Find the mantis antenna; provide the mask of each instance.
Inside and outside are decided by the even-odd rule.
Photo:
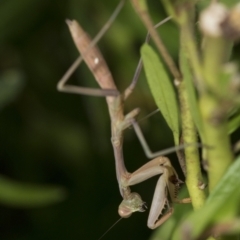
[[[120,222],[121,219],[122,221],[122,217],[120,218],[109,228],[108,229],[108,230],[104,232],[104,233],[98,240],[102,239],[115,225],[119,222]]]

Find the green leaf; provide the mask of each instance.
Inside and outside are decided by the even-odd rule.
[[[190,111],[195,124],[198,131],[200,135],[202,140],[203,140],[203,127],[202,120],[199,108],[196,91],[194,85],[193,81],[193,77],[192,72],[191,72],[189,63],[186,56],[184,52],[184,48],[182,48],[180,52],[180,65],[181,71],[183,75],[184,80],[186,84],[185,84],[188,96]]]
[[[173,86],[163,65],[159,58],[152,48],[148,44],[144,44],[141,49],[141,55],[148,83],[151,91],[156,103],[172,132],[173,132],[175,144],[177,145],[179,141],[179,111],[175,92]]]
[[[232,220],[232,218],[236,215],[239,204],[240,194],[239,188],[240,176],[240,155],[235,161],[229,168],[226,173],[216,187],[212,192],[207,200],[205,205],[197,211],[190,214],[180,226],[175,230],[173,239],[184,239],[184,232],[188,231],[190,239],[196,239],[206,228],[215,223]],[[179,237],[182,236],[182,238]]]
[[[228,133],[230,134],[232,133],[240,127],[240,113],[239,110],[237,114],[233,114],[235,115],[228,121]]]
[[[64,189],[56,186],[42,186],[30,184],[22,183],[8,179],[1,175],[0,176],[0,204],[13,207],[22,208],[40,207],[55,203],[64,200],[66,195]]]

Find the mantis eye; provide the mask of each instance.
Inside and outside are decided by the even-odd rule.
[[[119,215],[123,218],[127,218],[131,216],[132,215],[132,211],[127,207],[122,205],[121,203],[118,210]]]
[[[145,211],[144,206],[145,208],[145,202],[143,202],[140,195],[134,192],[128,196],[128,197],[123,200],[119,206],[118,212],[119,214],[122,218],[126,218],[130,217],[132,213],[137,211],[141,212]]]

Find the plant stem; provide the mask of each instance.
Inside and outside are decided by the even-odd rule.
[[[205,41],[205,45],[203,50],[204,58],[204,68],[205,84],[207,88],[200,96],[200,107],[202,115],[206,144],[210,146],[211,148],[207,150],[208,169],[209,177],[209,190],[211,191],[215,186],[224,174],[226,170],[233,161],[233,156],[231,151],[230,140],[228,135],[227,116],[227,111],[223,107],[224,103],[224,99],[219,99],[218,95],[221,90],[219,82],[219,77],[221,72],[222,66],[226,59],[226,49],[228,49],[229,45],[226,41],[221,38],[207,37]]]
[[[154,27],[154,25],[148,13],[148,9],[147,7],[146,0],[131,0],[133,6],[139,16],[149,32],[158,50],[163,58],[174,78],[180,81],[181,81],[181,75],[172,58],[168,52],[159,35]]]
[[[200,189],[199,187],[203,182],[201,170],[200,165],[199,153],[197,147],[188,147],[185,149],[186,169],[187,174],[186,177],[186,182],[188,189],[192,202],[193,207],[195,210],[201,208],[205,201],[205,195],[204,190]],[[189,102],[185,86],[185,82],[183,80],[179,85],[178,89],[181,109],[182,129],[183,138],[185,144],[198,142],[196,129],[193,121],[189,107]]]
[[[195,81],[197,88],[200,92],[203,90],[204,86],[203,76],[203,72],[200,59],[199,57],[199,53],[196,44],[196,40],[194,36],[193,31],[191,16],[190,17],[186,10],[185,12],[182,13],[184,21],[180,22],[180,26],[182,33],[183,38],[184,36],[184,44],[186,51],[186,55],[188,56],[189,62],[192,68],[194,73]]]
[[[189,81],[193,80],[193,77],[191,73],[190,67],[185,66],[191,62],[186,60],[186,54],[189,58],[193,58],[192,63],[197,71],[198,73],[198,79],[201,79],[202,75],[199,58],[198,54],[197,49],[193,40],[194,39],[193,28],[192,24],[194,16],[186,12],[188,11],[183,11],[182,14],[181,22],[179,22],[181,34],[180,35],[180,45],[181,49],[180,56],[180,65],[183,76],[183,81],[179,84],[178,89],[181,111],[182,132],[184,143],[193,143],[198,141],[197,133],[196,129],[190,109],[190,97],[186,88],[186,79],[190,77]],[[203,185],[203,181],[200,164],[199,150],[195,147],[190,147],[185,149],[186,171],[187,173],[186,178],[186,182],[188,189],[192,202],[193,207],[195,210],[201,208],[205,201],[206,196],[203,189],[200,189],[200,185]],[[185,71],[187,67],[188,71]]]

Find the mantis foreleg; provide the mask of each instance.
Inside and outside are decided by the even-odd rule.
[[[160,156],[150,161],[131,174],[128,175],[121,183],[124,188],[140,183],[156,175],[160,175],[159,179],[156,186],[148,219],[148,227],[153,229],[159,226],[170,217],[174,210],[169,204],[168,199],[168,192],[172,202],[183,203],[188,203],[191,201],[188,198],[180,200],[177,197],[178,192],[181,181],[180,181],[176,172],[172,166],[170,160],[166,157]],[[135,193],[125,191],[127,193],[119,207],[119,214],[123,217],[129,217],[133,212],[138,211],[144,211],[144,203],[139,195]],[[167,206],[167,212],[163,214],[164,207]]]

